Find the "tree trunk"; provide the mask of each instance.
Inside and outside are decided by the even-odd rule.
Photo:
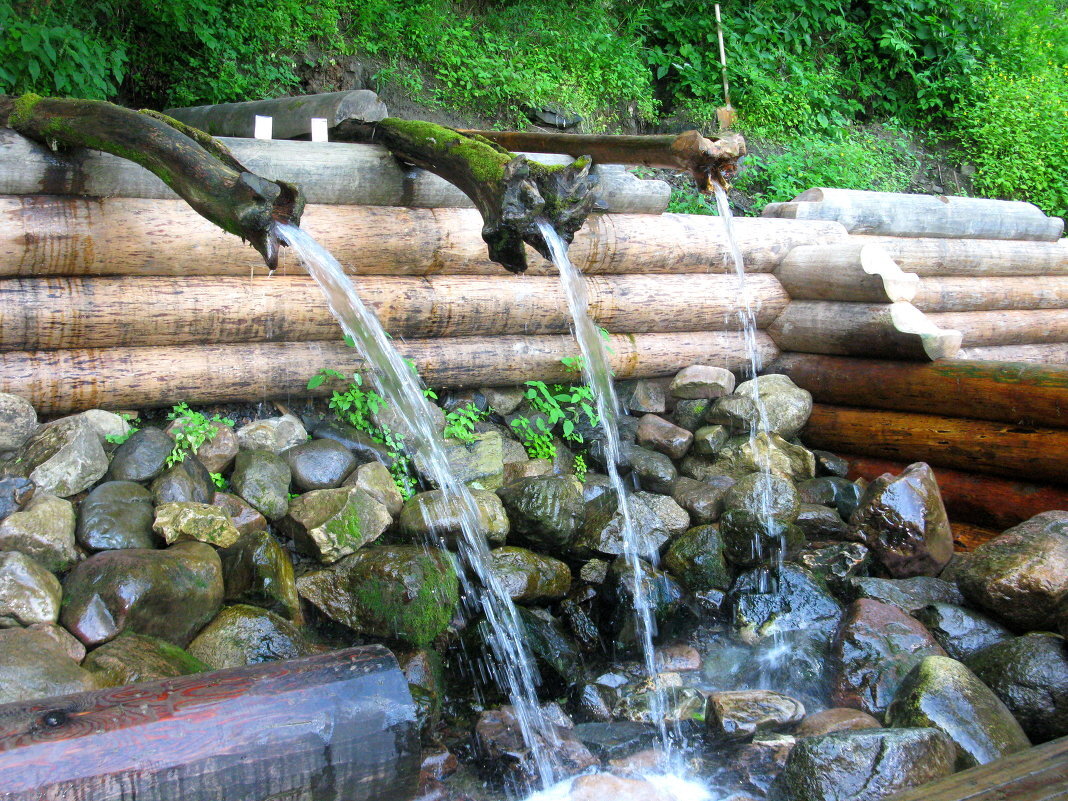
[[[878,246],[848,242],[798,247],[790,251],[776,270],[776,274],[793,300],[827,300],[872,303],[889,303],[897,301],[912,301],[920,281],[915,274],[903,273],[884,250]]]
[[[881,236],[857,236],[855,240],[882,245],[903,270],[914,272],[921,276],[947,276],[995,277],[1068,275],[1068,239],[1052,242],[968,239],[904,238]]]
[[[959,354],[960,358],[975,361],[1016,362],[1025,362],[1043,365],[1068,365],[1068,341],[1050,344],[1018,345],[983,347],[972,347],[962,350]]]
[[[950,328],[960,331],[963,337],[962,346],[966,348],[994,346],[1021,345],[1068,342],[1068,309],[1049,309],[1045,310],[1004,311],[999,310],[968,312],[946,312],[926,315],[932,324],[942,328]]]
[[[1004,278],[994,277],[928,277],[921,279],[916,297],[912,300],[913,304],[926,313],[947,312],[967,312],[1004,310],[1068,309],[1068,276],[1055,276],[1045,275],[1039,280],[1023,277]]]

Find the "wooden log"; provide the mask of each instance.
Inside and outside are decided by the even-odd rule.
[[[355,351],[336,341],[324,342],[241,344],[235,345],[17,351],[0,353],[0,390],[26,397],[42,415],[96,408],[123,409],[171,405],[178,402],[213,403],[294,398],[330,394],[330,385],[308,392],[306,382],[321,369],[330,368],[348,373],[365,368]],[[427,385],[441,387],[510,385],[537,378],[549,381],[568,380],[574,376],[559,360],[579,353],[573,337],[546,335],[448,338],[398,342],[399,351],[413,360]],[[719,365],[739,372],[748,368],[742,334],[704,331],[672,334],[639,334],[610,336],[610,360],[617,379],[667,376],[695,363]],[[779,353],[767,335],[757,332],[757,343],[762,360],[769,361]]]
[[[262,801],[267,798],[312,801],[341,798],[353,801],[403,801],[416,793],[420,763],[418,723],[406,680],[391,652],[380,646],[370,645],[317,656],[187,676],[0,706],[0,797],[7,801],[66,801],[77,798],[98,801],[172,801],[179,798],[201,801]]]
[[[951,529],[955,551],[966,552],[970,551],[982,544],[1000,535],[1001,531],[969,523],[950,521]]]
[[[927,277],[920,280],[917,294],[911,303],[926,313],[1009,310],[1068,309],[1068,276],[1053,276],[1045,275],[1040,280],[1024,277]]]
[[[0,351],[98,347],[215,344],[243,342],[328,340],[336,335],[337,325],[318,286],[309,276],[277,277],[124,277],[0,279]],[[437,276],[427,278],[384,276],[357,278],[358,291],[392,335],[413,338],[567,333],[573,325],[559,279],[550,276],[514,278],[503,274],[495,277]],[[739,330],[736,278],[726,275],[704,274],[679,276],[592,276],[585,281],[594,322],[615,333],[664,333],[697,330]],[[758,327],[766,327],[785,307],[789,299],[773,275],[752,275],[747,282]]]
[[[932,467],[949,516],[955,522],[970,524],[1000,533],[1045,511],[1068,510],[1068,488],[1028,483],[944,467]],[[851,479],[863,478],[869,481],[885,473],[901,474],[907,463],[850,454],[840,454],[849,461]]]
[[[956,358],[977,361],[1008,361],[1027,362],[1046,365],[1068,365],[1068,342],[1046,344],[1020,345],[966,348],[961,350]]]
[[[885,801],[1055,801],[1068,797],[1068,736],[1011,755],[995,761],[959,772],[942,779],[886,797]]]
[[[1068,309],[1045,309],[1041,310],[999,310],[968,312],[944,312],[926,315],[932,324],[944,328],[952,328],[962,333],[962,347],[977,347],[1007,345],[1019,345],[1068,342]]]
[[[218,231],[178,201],[118,198],[94,199],[48,196],[0,197],[0,276],[93,275],[248,275],[262,264],[254,252]],[[452,273],[504,275],[503,269],[486,258],[479,214],[471,209],[414,209],[319,205],[307,207],[301,225],[354,274],[425,274]],[[666,214],[655,219],[645,215],[591,215],[569,251],[574,264],[586,274],[729,272],[734,271],[721,220],[713,216]],[[792,246],[845,238],[844,228],[834,223],[808,223],[755,219],[735,220],[735,233],[749,272],[769,272]],[[530,250],[531,274],[556,275],[555,267]],[[280,256],[281,268],[291,274],[304,273],[286,248]]]
[[[1068,368],[1024,363],[942,360],[927,364],[790,353],[785,353],[767,368],[768,372],[786,374],[799,386],[811,392],[816,402],[842,406],[852,406],[990,420],[1019,424],[1068,428]]]
[[[963,238],[1042,241],[1053,242],[1060,238],[1064,229],[1063,220],[1046,216],[1038,207],[1030,203],[966,197],[892,193],[814,187],[789,202],[768,204],[762,216],[798,219],[838,220],[852,233],[904,237]]]
[[[776,275],[793,300],[825,300],[876,303],[889,303],[897,301],[912,301],[920,281],[915,274],[904,273],[881,247],[849,241],[824,245],[800,246],[789,252],[776,270]]]
[[[1002,240],[913,238],[872,236],[857,236],[856,240],[882,245],[903,270],[914,272],[921,276],[954,276],[995,277],[1068,275],[1068,239],[1052,242],[1033,242]]]
[[[940,329],[909,303],[873,304],[794,300],[768,329],[777,346],[783,351],[891,358],[922,361],[948,357],[956,353],[961,343],[961,334],[954,330]]]
[[[285,180],[300,187],[310,203],[431,208],[447,207],[468,208],[474,206],[464,193],[436,175],[417,168],[404,167],[382,146],[330,142],[326,143],[232,138],[219,139],[248,169],[273,180]],[[0,128],[0,194],[37,194],[172,199],[177,196],[155,175],[124,159],[88,150],[74,150],[61,156],[9,129]],[[659,214],[666,209],[670,196],[670,187],[663,181],[642,180],[618,167],[595,167],[592,172],[601,179],[600,206],[606,211]],[[547,164],[567,163],[568,157],[550,154],[535,157]]]
[[[354,119],[370,122],[385,118],[389,114],[385,105],[371,90],[354,90],[244,102],[166,109],[165,114],[215,136],[251,138],[255,133],[255,116],[272,117],[272,136],[278,139],[290,139],[311,136],[311,118],[326,119],[328,129],[332,129],[347,120]]]
[[[950,467],[1037,483],[1068,484],[1068,430],[1025,426],[989,421],[816,404],[802,438],[808,446],[838,452],[846,452],[910,462],[925,461],[932,465]]]

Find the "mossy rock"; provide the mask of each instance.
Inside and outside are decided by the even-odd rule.
[[[710,525],[692,527],[674,540],[665,555],[664,564],[668,571],[682,582],[689,592],[697,592],[714,589],[726,590],[730,587],[731,576],[723,556],[723,541],[717,526]]]
[[[237,604],[223,609],[197,636],[187,648],[190,654],[217,669],[224,669],[310,655],[315,650],[304,637],[301,631],[289,621],[265,609],[242,604]]]
[[[327,564],[335,562],[378,538],[393,521],[385,505],[360,488],[354,486],[312,491],[299,496],[291,502],[288,513],[281,522],[282,529],[293,538],[298,550]]]
[[[211,667],[177,646],[155,637],[125,632],[115,639],[91,651],[82,663],[82,667],[98,675],[102,683],[108,686],[118,686],[130,683],[166,678],[209,671]]]

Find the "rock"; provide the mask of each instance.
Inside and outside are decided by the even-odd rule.
[[[796,488],[802,503],[811,505],[834,506],[838,493],[836,483],[827,477],[819,477],[805,480],[797,483]]]
[[[789,559],[801,549],[805,542],[804,534],[793,525],[773,517],[763,517],[744,509],[730,509],[721,516],[719,526],[724,545],[724,553],[731,563],[744,567],[753,567],[768,561],[775,555],[781,553],[784,559]]]
[[[782,633],[803,633],[823,647],[827,646],[839,623],[841,609],[816,578],[803,568],[787,563],[780,568],[777,582],[772,581],[766,590],[761,590],[767,581],[766,573],[758,568],[739,575],[728,595],[727,602],[733,614],[734,624],[743,641],[752,643]]]
[[[670,495],[672,490],[673,484],[678,474],[676,469],[670,458],[660,453],[635,445],[624,443],[622,448],[624,457],[638,479],[642,488],[648,491]]]
[[[706,413],[712,404],[708,399],[699,399],[695,400],[678,400],[672,416],[675,424],[693,432],[702,427]]]
[[[565,596],[571,584],[571,571],[565,563],[550,557],[540,555],[524,548],[512,546],[493,549],[490,553],[490,569],[500,582],[504,590],[516,603],[529,603],[557,600]]]
[[[431,490],[417,494],[405,502],[397,522],[399,533],[416,543],[441,541],[451,548],[463,540],[462,522],[465,505],[459,498],[449,497],[441,490]],[[509,518],[499,497],[494,493],[483,490],[470,490],[477,512],[477,529],[491,543],[504,543],[510,531]]]
[[[293,539],[298,550],[326,564],[335,562],[378,538],[392,522],[386,507],[358,487],[347,487],[311,491],[294,498],[289,506],[289,513],[280,523],[281,528]]]
[[[957,747],[956,766],[958,770],[989,762],[1030,747],[1030,743],[1020,726],[1001,700],[964,665],[945,656],[932,655],[923,659],[903,681],[886,715],[886,725],[897,727],[934,727],[945,733]]]
[[[597,773],[578,777],[572,781],[568,795],[568,801],[603,801],[610,798],[616,801],[674,801],[675,797],[669,790],[659,788],[650,779],[621,777],[606,773]]]
[[[266,451],[276,455],[289,448],[307,441],[308,434],[300,420],[293,415],[287,414],[280,417],[258,420],[238,428],[235,433],[241,451]]]
[[[866,575],[872,561],[869,549],[860,543],[832,543],[823,547],[809,547],[801,551],[793,560],[825,582],[836,595],[842,594],[843,584],[851,578]]]
[[[155,636],[184,647],[216,613],[222,604],[223,586],[220,560],[215,550],[205,543],[187,541],[178,543],[164,550],[131,549],[101,552],[78,564],[63,582],[65,599],[60,619],[63,625],[89,647],[100,644],[126,631]]]
[[[156,541],[152,533],[154,514],[151,493],[138,483],[127,481],[109,481],[96,486],[81,503],[78,510],[76,537],[79,544],[92,551],[155,547]]]
[[[674,576],[691,592],[697,592],[713,589],[727,590],[730,586],[731,576],[723,557],[723,542],[717,526],[704,525],[691,528],[673,541],[664,558],[664,564],[668,571]]]
[[[33,557],[36,562],[52,572],[64,572],[79,560],[79,555],[75,543],[76,518],[73,505],[67,500],[45,493],[39,492],[32,497],[23,510],[11,514],[0,523],[0,551],[16,550]]]
[[[224,669],[310,655],[315,651],[293,623],[267,610],[257,607],[240,604],[224,608],[197,636],[188,647],[189,654],[215,669]]]
[[[422,761],[420,768],[420,783],[429,778],[441,780],[453,774],[459,768],[459,763],[455,755],[443,747],[433,747],[424,747]]]
[[[298,625],[303,623],[300,602],[296,587],[293,565],[289,555],[277,540],[266,531],[260,530],[246,533],[233,545],[219,552],[223,574],[225,600],[241,602],[263,607],[282,615]]]
[[[376,426],[386,429],[396,435],[409,442],[413,442],[418,438],[413,436],[407,423],[393,404],[383,403],[378,409],[371,414],[371,420]],[[435,432],[442,432],[445,426],[445,411],[432,403],[427,405],[425,409],[430,414],[430,424]]]
[[[450,439],[444,441],[443,449],[449,467],[457,479],[472,489],[493,491],[502,486],[504,469],[502,437],[498,431],[490,431],[483,434],[476,435],[472,441],[466,442]],[[413,460],[415,469],[430,486],[437,488],[437,482],[430,468],[428,454],[418,451]]]
[[[212,505],[216,506],[226,512],[234,526],[240,534],[245,535],[253,532],[266,530],[267,524],[266,518],[241,498],[230,493],[216,492],[212,500]]]
[[[648,724],[628,721],[618,722],[592,722],[576,724],[573,729],[574,735],[593,753],[601,759],[609,759],[627,756],[655,744],[658,738],[656,727]]]
[[[949,582],[931,577],[920,576],[907,579],[891,580],[872,577],[859,577],[847,580],[843,586],[843,598],[847,603],[862,598],[868,598],[893,605],[910,614],[923,607],[933,603],[963,604],[963,599],[957,588]]]
[[[536,661],[544,681],[553,681],[553,686],[564,688],[572,686],[584,677],[582,654],[559,620],[547,611],[536,607],[518,607],[517,610],[522,627],[522,634]],[[484,620],[478,627],[478,633],[484,643],[488,644],[488,638],[493,636]]]
[[[0,393],[0,452],[17,450],[25,444],[37,429],[37,415],[31,403],[20,396],[8,393]]]
[[[108,441],[108,437],[121,438],[130,433],[132,428],[129,420],[136,419],[136,415],[129,415],[125,416],[101,409],[91,409],[81,413],[82,418],[92,427],[100,439],[105,451],[114,451],[117,445]]]
[[[66,654],[62,646],[45,632],[17,628],[0,630],[0,674],[5,678],[0,684],[0,705],[99,689],[101,685],[97,677],[82,668]]]
[[[958,605],[941,602],[936,602],[922,607],[913,611],[913,616],[926,626],[949,656],[954,659],[967,663],[968,658],[977,652],[994,644],[1011,638],[1012,634],[1008,629],[983,615]]]
[[[1063,638],[1055,634],[1036,632],[1027,635],[1000,641],[970,656],[965,663],[984,684],[990,688],[1009,709],[1031,741],[1037,744],[1068,735],[1068,656]]]
[[[585,512],[582,488],[574,477],[564,476],[538,476],[515,481],[500,488],[497,492],[511,521],[511,533],[515,540],[552,554],[561,555],[568,551],[583,523]]]
[[[734,484],[734,480],[724,476],[715,481],[701,482],[685,476],[679,476],[673,486],[672,497],[690,516],[692,524],[703,524],[715,522],[723,512],[723,499],[727,491]]]
[[[663,454],[672,459],[681,459],[689,449],[694,440],[694,434],[687,430],[671,423],[664,419],[653,414],[646,414],[640,419],[636,438],[637,444],[650,448]]]
[[[620,382],[617,386],[617,394],[622,407],[633,414],[663,414],[668,409],[663,385],[657,382],[643,379],[638,379]]]
[[[582,566],[580,570],[580,577],[582,581],[591,584],[600,584],[605,581],[610,566],[609,562],[599,559],[591,559]]]
[[[185,540],[193,540],[203,542],[221,548],[228,548],[240,539],[240,534],[225,511],[213,505],[200,503],[166,503],[156,507],[153,530],[162,537],[167,544]]]
[[[476,752],[496,771],[503,775],[506,780],[520,786],[532,786],[539,780],[539,770],[534,756],[524,741],[520,727],[511,707],[505,706],[498,709],[485,711],[480,714],[474,733]],[[599,765],[598,761],[570,730],[560,727],[555,727],[557,743],[551,744],[541,741],[538,747],[552,755],[555,774],[559,778],[574,775]]]
[[[615,493],[606,493],[587,504],[585,521],[581,532],[572,544],[572,553],[582,559],[597,556],[618,556],[624,554],[624,520]],[[636,538],[636,549],[639,554],[655,554],[669,538],[668,532],[659,518],[640,498],[630,495],[626,500],[633,531]]]
[[[640,491],[633,493],[634,499],[640,501],[646,505],[660,521],[670,537],[678,536],[690,528],[690,517],[686,510],[668,496],[649,492]]]
[[[726,445],[732,432],[726,427],[721,425],[708,425],[698,428],[693,435],[693,450],[697,455],[711,457],[717,456]]]
[[[763,409],[767,424],[767,432],[779,435],[785,439],[795,438],[807,422],[812,409],[812,397],[809,392],[796,386],[790,378],[784,375],[769,374],[741,383],[735,390],[735,395],[759,402]]]
[[[625,648],[637,644],[636,626],[635,577],[634,572],[624,558],[620,557],[611,564],[608,585],[608,600],[610,611],[609,627],[614,634],[617,644]],[[681,588],[668,574],[653,567],[639,558],[638,563],[640,574],[638,582],[655,622],[666,625],[669,621],[677,625],[682,622],[684,593]]]
[[[654,681],[645,679],[620,687],[620,699],[612,710],[615,719],[653,725],[660,718],[672,729],[683,725],[690,728],[703,717],[705,710],[705,694],[695,688],[679,686],[682,678],[675,674],[662,674],[657,677],[661,690],[658,699]]]
[[[816,459],[817,475],[822,476],[835,476],[844,478],[848,475],[849,469],[849,465],[848,461],[841,457],[828,451],[820,450],[813,450],[812,452]]]
[[[902,578],[924,575],[935,576],[944,568],[953,554],[953,536],[935,477],[929,466],[921,462],[910,465],[898,476],[886,473],[870,483],[849,521],[858,536],[871,550],[893,577]]]
[[[36,491],[36,486],[33,482],[26,478],[14,476],[15,477],[0,477],[0,520],[23,508],[33,496]]]
[[[798,527],[809,541],[832,540],[840,540],[845,539],[849,532],[848,527],[835,510],[822,505],[802,503],[793,524]],[[865,551],[870,552],[866,545]]]
[[[86,490],[98,481],[109,470],[107,457],[94,430],[81,416],[72,416],[41,426],[20,449],[16,458],[19,474],[33,481],[41,492],[65,498]]]
[[[801,507],[798,495],[791,482],[782,478],[766,473],[752,473],[740,479],[728,490],[724,497],[724,510],[743,510],[758,516],[769,516],[785,523],[792,523],[796,518]]]
[[[800,722],[805,715],[805,708],[800,702],[788,696],[768,690],[745,690],[712,693],[708,698],[705,713],[705,721],[708,733],[715,739],[734,740],[749,740],[759,731],[776,731],[787,729]]]
[[[27,626],[38,623],[55,623],[59,616],[62,587],[58,579],[43,566],[27,555],[18,551],[0,552],[0,628],[16,626]]]
[[[86,656],[86,647],[65,629],[57,624],[49,623],[36,623],[27,626],[25,630],[40,632],[45,634],[59,645],[65,654],[71,659],[80,664]]]
[[[404,503],[404,499],[387,467],[379,461],[372,461],[357,467],[343,482],[343,486],[355,486],[363,490],[384,505],[392,517],[399,515]]]
[[[228,423],[215,420],[208,423],[214,431],[214,436],[200,444],[192,454],[199,460],[210,473],[221,473],[231,466],[240,449],[240,444],[232,426]],[[179,431],[185,429],[188,424],[185,418],[177,418],[165,430],[168,435],[174,438]]]
[[[878,718],[883,715],[905,677],[925,657],[931,655],[945,656],[945,652],[922,624],[895,606],[868,599],[859,599],[846,608],[830,651],[830,670],[832,677],[832,702],[838,706],[858,708]]]
[[[712,399],[731,394],[734,390],[736,381],[733,373],[721,367],[701,365],[693,365],[678,372],[672,380],[668,390],[674,397],[682,399]]]
[[[730,801],[754,801],[765,798],[774,780],[782,771],[791,752],[796,744],[796,737],[779,733],[759,733],[750,742],[728,743],[720,762],[720,769],[713,774],[716,786],[735,791],[729,797]]]
[[[967,561],[956,574],[956,582],[967,600],[999,618],[1015,630],[1022,631],[1054,628],[1053,613],[1059,600],[1068,592],[1068,511],[1053,511],[1040,514],[975,548]]]
[[[508,415],[515,411],[523,400],[525,395],[524,387],[483,387],[478,390],[486,399],[488,406],[501,416]]]
[[[882,728],[878,719],[857,709],[837,707],[824,710],[806,716],[794,731],[794,736],[798,738],[823,736],[835,732]]]
[[[332,619],[364,634],[401,640],[417,648],[425,647],[447,627],[457,609],[459,593],[456,569],[451,556],[444,552],[428,551],[420,546],[365,547],[326,569],[311,572],[297,579],[299,594]]]
[[[510,463],[507,458],[507,446],[504,473],[504,486],[526,478],[553,475],[553,465],[551,461],[542,458],[532,459],[526,458],[524,449],[524,459]]]
[[[82,663],[84,668],[97,675],[103,685],[114,686],[192,674],[212,670],[209,666],[186,651],[161,639],[132,633],[125,633],[91,651]]]
[[[350,450],[338,442],[328,439],[313,439],[294,446],[280,454],[290,467],[293,483],[302,491],[338,488],[347,476],[356,468],[357,460]]]
[[[713,469],[736,478],[756,472],[769,473],[794,481],[809,479],[814,476],[815,462],[811,452],[801,446],[791,443],[774,433],[760,432],[754,436],[744,435],[731,436],[717,454]]]
[[[404,674],[417,709],[416,713],[422,732],[430,732],[439,722],[446,691],[445,685],[444,668],[440,656],[432,649],[423,649],[397,655],[399,666]],[[453,757],[452,762],[457,762]]]
[[[266,450],[253,450],[243,449],[235,460],[235,466],[230,480],[233,492],[242,498],[269,520],[277,520],[287,513],[289,505],[288,493],[291,477],[291,473],[288,464],[276,453]]]
[[[393,460],[389,454],[390,450],[386,445],[373,439],[369,434],[334,418],[314,417],[305,417],[306,428],[315,438],[328,439],[338,442],[350,450],[360,463],[380,462],[387,467]]]
[[[161,429],[149,427],[136,431],[124,442],[117,447],[113,455],[108,476],[111,481],[122,481],[145,482],[150,481],[163,472],[167,465],[167,461],[175,446],[174,441]]]
[[[954,745],[942,732],[931,728],[873,729],[855,731],[843,731],[798,740],[772,789],[771,797],[779,801],[874,801],[910,787],[915,787],[952,774],[954,767]]]
[[[680,672],[701,669],[701,655],[693,646],[682,644],[674,644],[655,648],[655,663],[658,671],[665,672]]]
[[[183,460],[166,469],[154,479],[150,487],[154,503],[158,506],[166,503],[183,502],[210,504],[215,496],[216,488],[210,474],[195,456],[187,455]]]

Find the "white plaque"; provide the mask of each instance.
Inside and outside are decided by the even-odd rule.
[[[256,115],[254,125],[254,138],[264,140],[272,140],[273,118],[270,116],[262,116]]]
[[[328,142],[328,126],[326,118],[311,118],[311,140],[314,142]]]

